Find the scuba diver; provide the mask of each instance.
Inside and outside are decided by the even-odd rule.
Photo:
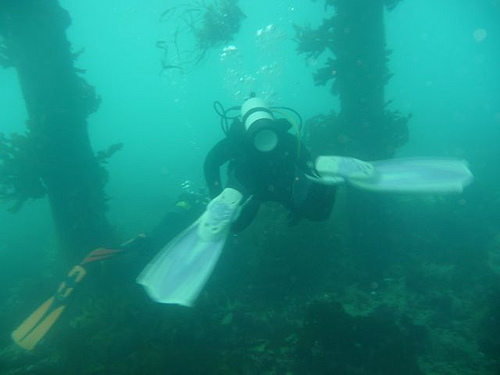
[[[34,311],[12,334],[13,341],[26,350],[33,350],[58,319],[74,295],[73,291],[101,260],[113,259],[120,254],[157,253],[136,279],[143,285],[150,298],[157,302],[192,306],[216,265],[230,231],[237,232],[248,226],[255,217],[263,201],[278,201],[291,212],[293,224],[303,217],[313,220],[327,220],[333,207],[337,186],[342,185],[374,192],[401,193],[460,193],[473,177],[465,160],[451,159],[409,158],[366,162],[351,157],[333,156],[319,156],[314,163],[300,139],[300,126],[295,135],[289,132],[294,124],[283,113],[290,111],[301,117],[294,110],[284,107],[269,107],[262,99],[252,96],[239,107],[232,107],[225,112],[217,101],[214,105],[220,116],[226,137],[215,145],[206,156],[204,170],[210,196],[194,191],[188,182],[183,185],[184,191],[156,228],[148,234],[142,234],[114,248],[99,248],[92,251],[77,265],[73,267],[53,295]],[[223,185],[219,170],[228,162],[227,184]],[[240,113],[232,117],[227,114],[236,109]],[[227,120],[233,120],[230,127]]]
[[[157,226],[148,233],[140,233],[135,237],[113,248],[97,248],[88,253],[83,260],[72,268],[56,290],[54,294],[43,303],[18,326],[11,334],[13,340],[20,347],[29,351],[33,350],[46,335],[75,296],[74,290],[90,275],[94,274],[96,270],[99,270],[101,261],[115,260],[120,256],[131,255],[137,257],[150,259],[151,254],[155,254],[159,251],[183,229],[199,216],[205,209],[208,199],[204,192],[195,190],[191,182],[187,181],[181,185],[182,190],[178,198],[169,209]]]
[[[234,231],[242,230],[254,219],[262,202],[269,201],[279,202],[291,212],[291,225],[298,223],[299,219],[304,217],[316,221],[325,220],[329,217],[334,203],[336,186],[316,183],[308,177],[315,174],[313,161],[308,150],[300,140],[298,128],[296,135],[289,132],[293,125],[287,118],[277,118],[277,111],[272,109],[261,99],[253,96],[244,102],[241,108],[241,118],[234,118],[231,126],[226,132],[226,137],[216,144],[205,157],[204,172],[211,199],[223,192],[220,173],[221,166],[228,162],[228,174],[226,187],[235,189],[241,193],[244,203],[238,218],[230,229]]]
[[[314,163],[299,137],[300,131],[295,135],[288,133],[293,124],[285,117],[278,117],[283,110],[290,110],[300,117],[294,110],[284,107],[270,107],[260,98],[252,96],[239,107],[232,107],[225,112],[217,101],[213,104],[221,119],[222,127],[226,136],[209,151],[204,162],[204,172],[211,199],[202,215],[159,252],[137,278],[137,282],[143,285],[150,298],[157,302],[192,306],[211,274],[219,258],[229,233],[244,229],[255,217],[262,202],[275,201],[286,207],[292,213],[292,224],[303,218],[314,220],[324,220],[328,218],[333,206],[337,186],[341,185],[376,192],[399,193],[460,193],[473,178],[465,160],[451,159],[410,158],[367,162],[350,157],[336,156],[319,156]],[[228,162],[227,184],[221,183],[220,168]],[[239,115],[231,117],[227,113],[234,109],[239,110]]]

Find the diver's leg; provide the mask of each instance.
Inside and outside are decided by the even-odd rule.
[[[234,232],[239,232],[249,226],[256,216],[260,207],[260,201],[252,197],[246,201],[243,205],[240,213],[236,221],[232,224],[231,231]]]
[[[292,202],[292,211],[301,216],[314,221],[322,221],[328,219],[333,208],[337,187],[334,185],[328,185],[317,183],[303,176],[298,175],[294,182]]]
[[[228,177],[227,186],[236,190],[240,192],[243,196],[241,210],[237,219],[233,223],[231,227],[231,232],[239,232],[243,230],[250,225],[256,216],[260,207],[261,201],[253,196],[251,190],[248,186],[244,186],[239,180],[236,176],[237,174],[236,168],[230,168],[228,171]]]

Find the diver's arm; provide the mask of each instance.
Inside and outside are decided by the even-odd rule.
[[[219,195],[223,190],[221,182],[220,167],[230,159],[231,149],[229,142],[227,137],[219,142],[210,150],[205,159],[204,166],[204,172],[205,178],[209,191],[210,197],[213,198]]]
[[[296,135],[293,135],[288,133],[287,138],[288,136],[287,143],[291,153],[292,152],[296,155],[295,160],[296,166],[302,171],[307,173],[311,173],[314,169],[314,162],[312,158],[311,154],[308,148],[298,139]]]
[[[312,158],[312,156],[308,148],[301,142],[300,141],[300,145],[299,154],[297,159],[299,164],[305,171],[314,169],[314,162]]]

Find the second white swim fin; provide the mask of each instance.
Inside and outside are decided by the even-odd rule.
[[[242,194],[235,189],[227,188],[209,203],[205,212],[192,225],[166,245],[146,267],[138,277],[137,282],[143,286],[150,297],[156,302],[176,304],[191,306],[194,302],[210,276],[219,258],[225,243],[231,224],[237,217]]]
[[[344,182],[351,186],[362,189],[379,192],[410,193],[459,193],[472,182],[473,176],[466,161],[460,159],[444,158],[408,158],[384,160],[372,162],[365,162],[355,158],[335,156],[319,156],[316,161],[315,167],[320,177],[321,182],[329,184],[336,184]]]

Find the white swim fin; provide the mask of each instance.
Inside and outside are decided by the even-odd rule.
[[[205,212],[192,225],[166,245],[146,267],[137,278],[137,282],[143,285],[150,298],[157,302],[192,306],[211,274],[218,260],[223,248],[232,222],[237,218],[242,194],[235,189],[227,188],[209,203]]]
[[[377,161],[368,163],[355,158],[335,156],[319,156],[315,165],[321,181],[328,184],[338,184],[344,182],[353,187],[378,192],[411,193],[460,193],[474,179],[466,161],[460,159],[444,158],[406,158]]]

